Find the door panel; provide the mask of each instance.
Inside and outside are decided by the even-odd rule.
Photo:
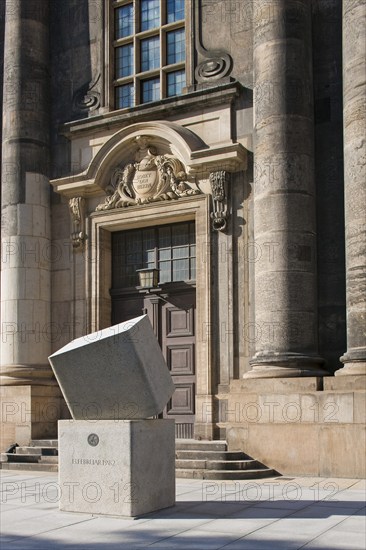
[[[162,307],[162,349],[176,389],[164,412],[164,417],[169,418],[174,417],[176,422],[176,436],[181,437],[184,432],[185,437],[193,437],[193,432],[195,409],[195,291],[191,289],[187,291],[175,293],[171,291],[169,296],[165,298]]]
[[[166,348],[166,359],[169,369],[170,367],[171,374],[175,376],[180,375],[194,375],[194,344],[178,345],[170,345],[168,344]]]
[[[182,422],[183,415],[185,416],[194,414],[194,385],[190,384],[181,384],[177,383],[175,392],[168,404],[167,409],[166,416],[170,417],[173,415],[178,416],[177,421]],[[185,419],[188,421],[190,419]]]
[[[180,309],[175,306],[169,306],[165,308],[166,321],[166,337],[170,338],[179,337],[185,337],[194,335],[194,328],[193,323],[194,315],[194,311],[191,306],[189,310]]]

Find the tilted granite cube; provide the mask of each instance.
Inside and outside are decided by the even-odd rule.
[[[147,316],[145,315],[74,340],[50,356],[49,360],[73,418],[77,420],[98,420],[145,419],[158,414],[162,411],[173,393],[174,386],[160,347]]]
[[[62,420],[58,422],[59,438],[59,507],[62,511],[133,517],[175,505],[175,454],[174,419],[149,419],[147,420],[101,420],[96,422],[73,420]]]

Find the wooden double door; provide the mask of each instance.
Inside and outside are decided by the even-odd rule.
[[[194,438],[195,402],[196,371],[195,358],[195,344],[196,328],[195,324],[196,298],[195,284],[192,278],[188,281],[168,281],[160,284],[158,289],[152,289],[148,292],[131,286],[123,288],[117,286],[122,277],[118,273],[121,269],[120,260],[113,261],[113,278],[114,284],[111,290],[112,306],[112,324],[122,322],[145,313],[148,315],[160,345],[175,386],[175,392],[162,413],[162,417],[175,419],[176,431],[176,438]],[[118,247],[114,244],[112,248],[118,255]],[[118,242],[118,233],[113,241]],[[190,276],[194,275],[193,270],[189,270]],[[174,255],[174,249],[171,254],[172,259]],[[121,235],[122,240],[127,236]]]

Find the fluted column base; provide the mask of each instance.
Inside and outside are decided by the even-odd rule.
[[[25,385],[46,386],[58,386],[52,370],[49,364],[38,365],[14,364],[12,365],[4,365],[0,366],[0,386],[21,386]]]
[[[365,347],[360,349],[355,349],[351,350],[343,355],[340,359],[344,364],[344,367],[335,372],[335,376],[346,375],[366,375],[366,351]]]
[[[250,362],[252,370],[244,374],[243,378],[276,378],[305,377],[310,376],[314,377],[323,376],[329,376],[328,372],[322,368],[324,361],[321,357],[315,356],[310,356],[294,353],[270,353],[266,354],[262,352],[256,354]]]

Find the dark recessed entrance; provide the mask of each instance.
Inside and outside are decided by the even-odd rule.
[[[163,413],[165,418],[174,418],[176,423],[176,436],[182,438],[193,438],[195,407],[195,321],[196,299],[195,290],[196,268],[195,224],[192,220],[188,222],[124,231],[112,234],[112,323],[115,324],[140,315],[144,312],[148,314],[161,347],[176,388],[175,392]],[[144,290],[139,289],[138,269],[157,268],[159,272],[159,288]]]

